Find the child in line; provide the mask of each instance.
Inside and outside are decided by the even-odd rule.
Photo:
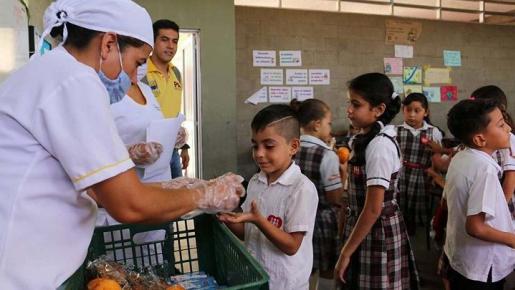
[[[412,236],[416,234],[416,222],[417,218],[425,221],[429,210],[431,183],[430,177],[426,173],[426,169],[431,168],[431,160],[433,153],[428,145],[428,142],[441,143],[442,135],[439,129],[431,125],[429,118],[429,107],[427,99],[422,93],[411,93],[402,101],[403,107],[404,124],[397,126],[397,140],[400,146],[403,159],[402,166],[399,176],[399,200],[401,211],[403,212],[409,235]]]
[[[338,157],[331,147],[327,145],[325,141],[331,139],[331,129],[332,115],[329,106],[321,100],[315,99],[309,99],[302,102],[293,99],[290,105],[297,114],[301,127],[300,148],[295,157],[295,161],[301,169],[302,173],[306,175],[316,186],[318,194],[318,205],[313,236],[313,275],[319,274],[318,289],[334,289],[334,282],[333,275],[340,248],[340,240],[338,236],[338,218],[342,200],[343,188],[340,173],[340,165]]]
[[[361,133],[356,135],[352,143],[352,155],[349,164],[349,205],[344,233],[345,244],[341,251],[335,272],[349,289],[418,289],[418,276],[415,266],[415,260],[402,215],[396,202],[396,178],[401,166],[400,159],[400,151],[396,139],[396,131],[394,126],[388,125],[400,109],[400,97],[394,93],[393,85],[386,75],[378,73],[369,73],[357,77],[349,83],[349,93],[350,103],[347,109],[348,116],[353,126],[361,129]]]
[[[312,238],[318,200],[316,187],[306,176],[302,174],[300,168],[292,161],[299,148],[300,127],[294,111],[288,105],[276,104],[267,107],[257,113],[251,123],[252,131],[253,158],[261,170],[250,179],[247,190],[248,196],[242,205],[243,213],[228,213],[219,215],[219,219],[227,224],[232,231],[245,242],[247,249],[262,265],[270,277],[269,282],[270,289],[308,289],[313,259]]]
[[[510,148],[496,151],[494,155],[500,166],[502,166],[503,172],[502,177],[501,175],[503,190],[513,218],[515,219],[515,208],[513,198],[513,194],[515,190],[515,136],[512,131],[515,130],[513,120],[507,110],[508,105],[507,102],[507,98],[503,90],[496,86],[492,85],[487,85],[477,89],[471,94],[471,98],[476,99],[492,99],[497,102],[502,113],[506,123],[512,128],[510,136],[510,141],[511,145]]]
[[[444,250],[449,262],[448,278],[452,289],[503,289],[504,279],[515,267],[515,229],[499,179],[501,168],[492,157],[493,152],[510,147],[510,126],[505,123],[502,113],[494,100],[464,100],[455,105],[448,113],[447,125],[452,134],[467,147],[456,154],[451,161],[446,177],[444,196],[447,202],[448,211],[447,232]]]
[[[515,142],[514,141],[515,136],[511,132],[510,137],[511,148],[497,150],[492,154],[492,158],[498,163],[501,168],[499,175],[500,180],[508,205],[508,206],[514,218],[513,196],[515,173],[515,161],[513,154]],[[511,127],[513,132],[513,123],[511,116],[506,112],[507,104],[507,99],[505,94],[499,87],[492,85],[477,88],[471,95],[471,99],[490,99],[496,101],[506,123]],[[449,260],[443,252],[438,262],[437,274],[442,278],[446,290],[450,289],[448,278],[449,266]],[[443,212],[446,221],[447,217],[447,205],[445,199],[442,199],[441,207],[446,211]],[[443,171],[447,171],[448,163],[447,161],[447,168],[446,166]]]

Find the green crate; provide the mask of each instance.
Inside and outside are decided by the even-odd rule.
[[[213,216],[203,215],[189,220],[180,220],[165,224],[153,226],[143,225],[119,225],[96,228],[88,252],[86,261],[90,261],[101,255],[107,255],[116,261],[140,269],[150,264],[158,269],[160,275],[164,277],[171,275],[199,271],[203,271],[214,277],[220,285],[227,286],[230,290],[243,289],[268,289],[268,276],[258,263],[247,251],[243,245],[230,231],[226,226],[218,222]],[[135,244],[132,239],[135,234],[153,230],[162,230],[166,232],[164,240],[141,244]],[[81,290],[86,288],[85,263],[66,283],[66,290]],[[147,249],[154,249],[152,252]]]

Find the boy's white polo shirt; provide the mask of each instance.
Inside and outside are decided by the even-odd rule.
[[[471,280],[486,282],[491,268],[492,270],[492,281],[496,282],[504,278],[515,269],[515,250],[505,245],[484,241],[470,236],[466,231],[466,220],[467,216],[485,213],[485,222],[490,226],[500,231],[515,233],[515,230],[502,188],[498,178],[498,174],[501,168],[492,157],[482,151],[466,148],[455,155],[450,164],[446,177],[446,183],[443,194],[447,201],[449,215],[447,225],[447,234],[444,248],[452,268],[462,275]]]
[[[248,196],[242,207],[243,211],[248,212],[252,201],[256,200],[258,208],[262,215],[282,230],[289,233],[298,232],[305,232],[301,245],[296,254],[291,256],[287,255],[280,250],[253,224],[245,223],[245,244],[250,253],[260,262],[270,277],[269,283],[270,289],[309,289],[309,277],[312,269],[313,253],[312,238],[318,200],[317,192],[313,183],[304,175],[296,164],[292,164],[276,181],[269,185],[265,174],[261,172],[253,176],[249,183],[247,192]]]
[[[107,92],[94,69],[79,62],[62,47],[58,47],[43,56],[34,59],[9,77],[0,88],[0,174],[0,193],[2,197],[0,204],[0,288],[42,290],[55,289],[75,272],[84,260],[94,227],[97,206],[83,191],[90,186],[114,176],[134,166],[118,134],[110,110]]]
[[[338,189],[343,186],[341,181],[340,170],[340,166],[339,159],[335,152],[328,145],[318,138],[310,135],[301,135],[300,140],[301,146],[309,148],[315,146],[320,146],[326,149],[322,158],[320,166],[320,174],[323,188],[326,192]]]

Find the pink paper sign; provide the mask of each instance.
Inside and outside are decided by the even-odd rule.
[[[385,74],[392,75],[402,75],[403,73],[403,62],[402,58],[384,58],[384,70]]]

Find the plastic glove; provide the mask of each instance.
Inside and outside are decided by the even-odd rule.
[[[245,196],[245,190],[241,183],[244,179],[240,176],[232,173],[228,173],[217,178],[210,180],[207,182],[202,182],[195,185],[191,188],[197,191],[197,207],[207,213],[214,213],[222,211],[232,211],[239,205],[240,197]]]
[[[130,157],[136,165],[148,165],[154,163],[159,157],[163,150],[163,148],[161,144],[157,142],[149,142],[147,143],[144,142],[131,145],[128,148],[129,155]]]
[[[180,177],[164,182],[161,183],[161,187],[167,189],[189,188],[190,188],[201,183],[207,183],[208,181],[200,179],[187,177]]]
[[[185,128],[184,127],[180,127],[177,136],[175,146],[175,148],[181,148],[186,144],[188,137],[188,135]]]

